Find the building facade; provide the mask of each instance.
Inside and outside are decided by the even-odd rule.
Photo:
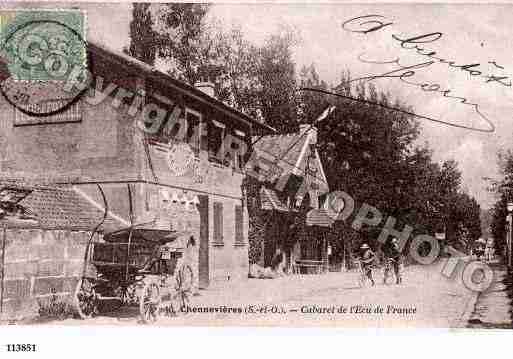
[[[88,66],[92,80],[81,94],[57,113],[47,116],[31,116],[0,97],[0,170],[3,177],[29,179],[34,182],[50,183],[72,189],[99,211],[107,209],[110,216],[116,219],[117,229],[130,226],[187,231],[196,238],[199,246],[198,268],[199,286],[205,288],[214,280],[227,280],[248,276],[248,216],[241,189],[243,158],[251,143],[251,134],[271,130],[210,96],[200,89],[186,85],[134,59],[93,44],[88,44]],[[64,100],[51,92],[35,94],[47,104]],[[105,195],[103,199],[99,186]]]

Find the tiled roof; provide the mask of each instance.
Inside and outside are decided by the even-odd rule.
[[[310,139],[310,131],[301,131],[296,133],[280,135],[268,135],[260,138],[255,136],[253,139],[255,153],[274,163],[279,168],[278,172],[270,170],[272,174],[268,179],[270,183],[277,179],[277,175],[285,176],[287,174],[292,173],[299,177],[306,178],[317,183],[319,194],[325,193],[329,190],[322,166],[316,149],[314,150],[316,159],[309,165],[315,170],[311,174],[307,176],[307,168],[309,161],[307,160],[311,154],[311,149],[306,145]]]
[[[5,186],[12,188],[29,189],[32,191],[24,198],[18,204],[24,208],[28,214],[38,222],[38,226],[44,228],[59,229],[92,230],[101,222],[104,214],[102,210],[94,206],[78,193],[71,188],[52,187],[33,185],[22,185],[0,182],[0,187]],[[109,215],[104,222],[101,229],[108,230],[119,229],[123,225]]]
[[[275,135],[268,135],[261,138],[257,137],[253,138],[253,142],[257,141],[255,144],[255,150],[258,152],[263,152],[270,156],[269,157],[279,160],[281,160],[288,165],[295,166],[299,159],[303,148],[308,138],[308,133],[291,133],[293,134]]]

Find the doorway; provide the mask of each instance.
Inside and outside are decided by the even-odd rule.
[[[198,195],[199,201],[199,206],[200,222],[200,232],[199,253],[198,264],[199,262],[198,270],[199,274],[198,275],[199,288],[204,289],[209,286],[210,273],[209,275],[209,239],[209,200],[207,195]]]

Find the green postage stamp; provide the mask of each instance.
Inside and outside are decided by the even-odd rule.
[[[85,19],[84,11],[71,9],[55,10],[38,10],[12,10],[0,11],[0,45],[1,53],[11,76],[14,80],[31,81],[63,81],[74,66],[86,66]]]

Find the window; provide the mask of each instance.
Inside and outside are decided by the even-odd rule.
[[[25,106],[26,110],[36,113],[50,113],[61,109],[63,110],[48,116],[32,116],[25,113],[16,108],[14,115],[14,126],[38,125],[45,124],[55,124],[64,123],[81,122],[83,110],[81,101],[77,101],[69,106],[68,100],[53,99],[45,100],[37,104],[32,104]]]
[[[224,141],[224,146],[222,149],[222,156],[223,164],[228,167],[235,168],[237,161],[237,157],[239,145],[233,133],[233,129],[231,128],[227,129],[227,134]]]
[[[241,162],[242,164],[240,152],[241,150],[239,144],[233,141],[230,145],[231,151],[227,153],[229,153],[233,154],[232,163],[232,168],[236,169],[237,170],[241,170]]]
[[[234,139],[231,145],[231,151],[234,157],[233,160],[233,169],[240,171],[244,168],[244,160],[243,156],[246,151],[246,144],[244,143],[245,139],[245,133],[234,128],[233,133]]]
[[[197,156],[199,156],[200,147],[201,131],[201,114],[186,107],[185,117],[187,124],[186,141],[191,147]]]
[[[243,207],[240,205],[235,205],[235,244],[242,244],[244,243],[243,224]]]
[[[201,124],[200,135],[201,133],[200,146],[201,150],[207,152],[209,147],[209,132],[210,130],[207,124],[204,120]]]
[[[213,205],[214,226],[213,231],[214,231],[213,236],[214,234],[213,242],[216,244],[223,244],[223,204],[219,202],[214,202]]]
[[[209,132],[208,144],[209,160],[214,162],[221,163],[223,162],[223,155],[224,151],[223,146],[223,142],[225,130],[225,125],[217,121],[213,120],[208,124],[208,134]]]
[[[230,167],[237,171],[241,171],[243,167],[243,155],[247,148],[247,146],[244,139],[245,135],[243,132],[236,129],[231,128],[227,128],[224,133],[223,146],[220,150],[223,152],[222,157],[222,161],[223,165]]]
[[[162,136],[163,140],[163,142],[167,143],[180,137],[180,133],[181,129],[183,132],[182,126],[186,125],[185,124],[185,120],[184,122],[182,117],[181,119],[175,123],[171,123],[171,121],[167,122],[165,127],[164,127]]]

